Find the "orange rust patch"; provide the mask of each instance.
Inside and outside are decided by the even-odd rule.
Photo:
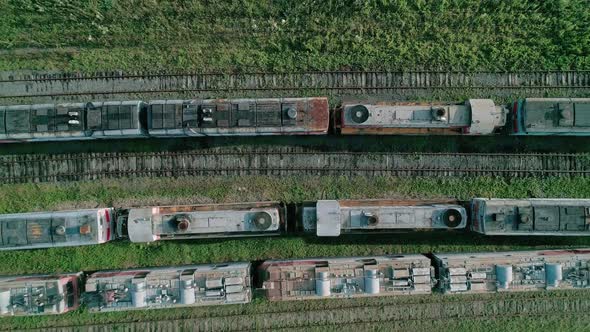
[[[460,201],[450,199],[446,200],[389,200],[376,199],[372,200],[338,200],[340,206],[345,207],[372,206],[419,206],[437,204],[460,204]]]
[[[35,224],[30,224],[29,229],[29,235],[33,237],[38,238],[42,236],[43,231],[42,227],[38,224],[34,223]]]
[[[383,106],[428,106],[437,107],[453,105],[459,105],[461,104],[445,103],[439,103],[433,104],[435,103],[419,102],[401,102],[389,101],[391,102],[385,101],[381,101],[373,104]]]
[[[309,128],[310,131],[314,131],[327,132],[328,128],[329,128],[330,116],[328,99],[324,97],[320,97],[316,98],[309,98],[308,104],[308,108],[310,117]]]
[[[85,224],[81,226],[80,225],[79,233],[82,234],[89,234],[91,231],[91,226],[89,224]]]
[[[224,210],[247,210],[253,208],[262,208],[271,207],[280,208],[280,203],[276,202],[256,202],[252,203],[226,204],[217,204],[195,205],[173,206],[169,206],[159,207],[159,214],[172,214],[182,212],[207,211]]]
[[[341,127],[340,133],[346,135],[362,135],[366,134],[373,135],[387,135],[422,134],[451,135],[462,135],[462,128],[391,128],[375,127],[363,128],[345,127]]]

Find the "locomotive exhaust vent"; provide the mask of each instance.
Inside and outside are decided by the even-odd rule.
[[[520,215],[520,220],[519,220],[521,224],[527,224],[531,223],[531,219],[530,215],[522,213]]]
[[[66,230],[65,226],[61,225],[55,228],[55,234],[61,236],[62,236],[66,234]]]
[[[79,119],[80,113],[76,111],[70,111],[67,113],[69,118],[68,120],[68,124],[71,125],[80,125],[80,121]]]
[[[448,209],[443,213],[442,217],[444,224],[450,228],[454,228],[460,225],[462,221],[462,217],[460,212],[458,210],[454,209]]]
[[[175,221],[176,225],[178,231],[182,232],[187,231],[190,227],[190,219],[188,216],[184,215],[180,215],[175,217]]]
[[[372,213],[363,211],[362,214],[365,219],[368,226],[374,226],[378,224],[379,222],[378,216]]]
[[[445,109],[443,108],[436,108],[432,109],[432,115],[435,121],[447,121],[447,113]]]
[[[298,114],[296,109],[292,108],[289,108],[287,111],[287,116],[291,119],[296,119],[297,115]]]
[[[370,115],[368,110],[365,106],[361,105],[356,105],[349,110],[352,121],[359,124],[363,123],[367,121]]]
[[[213,111],[214,111],[212,107],[204,107],[202,110],[203,114],[202,117],[202,121],[205,122],[212,122],[213,120]]]

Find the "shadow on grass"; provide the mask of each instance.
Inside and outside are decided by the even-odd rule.
[[[402,245],[435,246],[467,246],[475,250],[480,246],[485,248],[491,246],[509,247],[514,249],[534,247],[583,246],[590,246],[590,237],[573,237],[557,236],[553,237],[543,236],[534,237],[530,236],[486,236],[479,234],[468,232],[438,231],[427,232],[423,231],[414,232],[382,234],[366,234],[344,235],[337,238],[323,238],[308,236],[304,237],[307,243],[339,246],[337,245],[347,244],[351,245],[372,244]]]
[[[567,247],[590,246],[590,237],[573,236],[486,236],[478,233],[457,231],[410,231],[404,232],[369,234],[348,234],[337,237],[318,237],[310,234],[292,235],[285,235],[277,237],[242,238],[222,239],[224,238],[210,239],[178,240],[173,240],[174,243],[188,245],[225,245],[237,240],[254,242],[266,239],[280,238],[287,241],[300,239],[310,245],[333,246],[351,245],[358,246],[382,244],[387,246],[406,245],[429,247],[467,247],[475,251],[489,250],[489,247],[509,248],[516,250],[538,247],[544,248],[555,247]],[[117,241],[117,246],[124,246],[130,243],[125,241]]]
[[[70,142],[45,142],[0,144],[0,155],[13,154],[48,153],[130,152],[148,152],[181,151],[215,148],[233,148],[245,146],[260,147],[278,146],[305,147],[325,151],[393,152],[452,152],[475,153],[549,152],[573,153],[590,152],[590,137],[554,136],[540,137],[488,136],[343,136],[330,135],[322,136],[236,137],[175,138],[161,139],[150,138],[140,139],[122,139]]]

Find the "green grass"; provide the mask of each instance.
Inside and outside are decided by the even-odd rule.
[[[52,1],[7,0],[0,2],[0,48],[10,50],[0,58],[0,70],[27,69],[44,69],[91,72],[118,69],[126,70],[205,71],[293,70],[368,69],[405,70],[416,69],[469,70],[590,69],[590,7],[585,0],[549,1],[438,0],[434,1],[385,0],[363,1],[270,1],[244,0],[236,2],[192,1],[136,2],[104,0],[56,2]],[[49,49],[46,53],[35,49]]]
[[[378,177],[344,177],[285,176],[281,177],[253,176],[240,177],[199,177],[116,179],[82,182],[0,185],[0,213],[11,213],[87,207],[110,206],[122,207],[155,204],[228,202],[275,200],[291,203],[321,199],[404,198],[451,198],[466,200],[476,197],[499,197],[512,198],[537,197],[586,198],[590,197],[590,179],[582,177],[553,177],[545,179],[533,178],[472,177],[462,178],[436,178],[418,177],[414,178]]]
[[[359,70],[567,70],[590,70],[590,7],[585,0],[511,1],[471,0],[277,1],[264,0],[218,1],[139,1],[93,0],[86,1],[4,0],[0,2],[0,70],[26,69],[88,72],[118,70],[131,71],[277,71],[354,69]],[[494,197],[590,197],[590,180],[582,178],[518,179],[482,178],[451,179],[345,178],[287,178],[245,177],[241,178],[203,178],[116,180],[62,184],[0,185],[0,213],[108,206],[278,200],[288,202],[332,198],[447,198],[468,199],[475,196]],[[0,274],[40,273],[196,263],[316,256],[361,255],[408,252],[479,251],[579,246],[590,246],[590,239],[574,238],[488,238],[461,233],[424,233],[374,237],[348,237],[331,240],[295,237],[174,242],[134,245],[121,242],[98,246],[1,253]],[[214,312],[261,312],[277,305],[256,300],[253,305],[92,315],[83,310],[60,317],[0,319],[0,329],[4,329],[191,317]],[[468,320],[454,319],[441,323],[426,322],[399,326],[406,329],[505,330],[588,330],[590,323],[585,317],[544,317],[495,320]],[[278,305],[314,309],[315,305],[308,303]],[[458,94],[470,95],[469,90],[440,96],[460,100]],[[388,330],[390,325],[373,325],[368,328]]]
[[[412,179],[385,177],[368,178],[296,177],[271,178],[263,177],[220,178],[215,177],[195,177],[191,178],[165,179],[110,180],[61,184],[0,185],[0,213],[84,208],[107,206],[123,207],[144,205],[279,200],[287,203],[321,199],[367,198],[453,198],[465,200],[478,196],[489,197],[590,197],[590,178],[513,179],[493,178],[418,178]],[[391,253],[459,252],[584,246],[590,246],[590,238],[491,238],[463,232],[416,232],[407,234],[375,236],[355,236],[319,240],[314,237],[293,237],[204,240],[173,242],[159,242],[151,244],[132,244],[121,242],[93,246],[39,250],[5,252],[0,263],[0,273],[5,274],[88,271],[106,269],[198,263],[234,261],[247,261],[277,258],[297,258],[315,256],[369,255]]]
[[[564,290],[548,292],[517,292],[490,294],[469,294],[447,295],[439,294],[406,296],[303,301],[269,302],[257,296],[249,305],[233,305],[206,307],[194,307],[152,310],[148,311],[144,310],[121,312],[91,313],[84,307],[74,312],[58,316],[17,317],[0,319],[0,330],[8,330],[32,328],[41,328],[65,326],[76,326],[100,324],[118,324],[134,322],[186,319],[205,320],[211,318],[232,315],[244,315],[248,316],[266,314],[271,318],[272,312],[312,312],[316,310],[335,309],[366,305],[374,306],[385,305],[397,305],[406,310],[405,305],[417,304],[421,303],[438,304],[451,308],[465,301],[476,301],[480,300],[492,305],[496,301],[507,301],[530,306],[530,302],[536,299],[542,300],[556,296],[562,296],[564,305],[576,303],[576,300],[589,294],[588,290]],[[421,320],[389,322],[398,325],[405,330],[415,326],[422,330],[429,326],[428,331],[435,327],[454,326],[460,330],[478,330],[480,320],[486,327],[497,326],[515,327],[519,325],[519,330],[534,331],[523,326],[524,322],[531,323],[531,318],[516,317],[491,319],[482,317],[478,319],[466,320],[459,317],[448,317],[448,319],[419,321]],[[583,324],[588,325],[588,318],[562,317],[555,315],[544,318],[550,326],[562,327],[573,326],[579,328]],[[498,311],[509,311],[509,308],[499,308]],[[538,320],[532,327],[542,325]],[[370,326],[380,324],[366,324]]]
[[[564,315],[524,317],[519,317],[472,319],[449,318],[447,321],[429,321],[395,322],[393,327],[391,322],[385,323],[368,324],[362,327],[365,330],[369,330],[388,331],[393,329],[421,331],[447,330],[456,331],[483,331],[490,332],[521,331],[529,331],[533,332],[545,330],[550,331],[566,331],[570,332],[579,331],[588,331],[590,328],[590,319],[584,315],[577,314],[564,316]],[[338,331],[343,331],[339,327]],[[350,330],[345,328],[344,331]]]
[[[127,179],[55,184],[0,185],[0,212],[5,213],[105,206],[124,206],[154,204],[172,204],[274,200],[293,202],[326,198],[446,198],[468,199],[475,196],[496,197],[590,197],[590,178],[513,179],[495,178],[431,178],[353,177],[288,177],[280,178],[258,177],[222,178],[215,177],[189,177],[177,179]],[[252,239],[206,240],[155,243],[150,245],[119,242],[96,246],[8,252],[3,252],[0,262],[0,274],[46,273],[79,271],[231,261],[249,261],[276,258],[297,258],[317,256],[369,255],[393,253],[457,252],[590,246],[590,238],[492,238],[459,232],[414,232],[416,233],[381,236],[361,236],[319,240],[313,237],[285,237]],[[251,305],[92,314],[84,309],[62,316],[9,318],[0,320],[0,330],[8,329],[115,323],[120,322],[208,317],[212,315],[259,313],[287,307],[297,311],[344,305],[349,301],[326,301],[271,303],[258,299]],[[541,326],[562,329],[581,330],[588,325],[588,320],[550,316],[535,320],[525,318],[460,320],[453,319],[431,322],[398,322],[401,328],[431,329],[439,326],[462,330],[517,328],[531,331]],[[402,303],[406,301],[461,301],[462,297],[435,296],[431,297],[404,297],[392,300]],[[500,295],[509,297],[532,296],[550,296],[544,293],[525,295],[515,293]],[[391,325],[369,324],[367,328],[383,329]],[[387,299],[366,299],[358,301],[391,301]]]

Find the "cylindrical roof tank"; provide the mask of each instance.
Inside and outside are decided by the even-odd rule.
[[[187,305],[194,304],[196,300],[195,293],[193,286],[193,280],[182,280],[181,283],[180,296],[180,300],[181,304]]]
[[[137,308],[144,307],[147,305],[146,300],[146,294],[145,283],[143,282],[139,282],[141,283],[134,284],[131,294],[132,305]]]
[[[496,265],[496,278],[498,283],[498,287],[504,289],[508,289],[513,279],[512,266],[510,265]]]
[[[370,269],[372,270],[365,270],[364,282],[365,288],[365,293],[370,294],[378,294],[380,291],[380,281],[379,279],[377,270],[374,270]]]
[[[11,294],[10,290],[6,290],[1,292],[0,293],[0,314],[8,314],[10,311]]]
[[[563,280],[562,269],[562,268],[561,264],[557,263],[546,263],[545,266],[545,275],[547,287],[558,287],[561,280]]]
[[[331,283],[329,277],[329,272],[319,272],[317,273],[316,282],[316,295],[321,296],[330,296],[331,294]]]

